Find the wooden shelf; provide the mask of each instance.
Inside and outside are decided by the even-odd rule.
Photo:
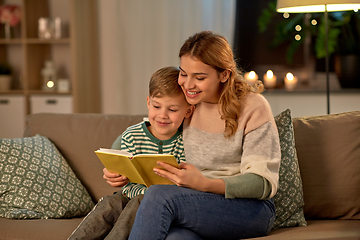
[[[30,44],[70,44],[71,40],[70,38],[54,39],[43,39],[35,38],[32,38],[28,39],[24,39],[25,43]]]
[[[29,97],[34,94],[39,95],[71,95],[73,99],[73,112],[78,113],[100,113],[100,92],[98,55],[97,6],[97,0],[17,0],[17,4],[21,5],[22,17],[21,23],[16,30],[16,38],[10,39],[4,39],[0,32],[0,62],[7,62],[13,69],[13,81],[11,90],[0,92],[0,96],[10,94],[22,94],[25,98],[25,102],[26,114],[31,114],[31,110],[29,106]],[[42,83],[41,70],[47,60],[52,60],[57,70],[58,79],[61,78],[69,79],[71,87],[71,93],[45,92],[41,90]],[[60,17],[62,22],[62,38],[56,39],[38,39],[38,20],[42,17],[46,17],[52,19],[56,17]],[[10,3],[10,1],[0,0],[0,4],[5,4]],[[0,25],[0,30],[4,27]]]
[[[0,39],[0,44],[3,45],[19,44],[22,44],[23,40],[19,38],[15,39]]]

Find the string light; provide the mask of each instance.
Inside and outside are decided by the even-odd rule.
[[[317,22],[314,18],[311,22],[311,23],[313,26],[317,25]]]
[[[289,18],[290,16],[290,14],[286,12],[283,14],[284,19],[285,18]]]
[[[298,33],[295,37],[296,42],[297,41],[300,41],[301,39],[301,37]]]
[[[303,28],[299,25],[296,25],[295,30],[297,31],[301,31],[302,29]]]

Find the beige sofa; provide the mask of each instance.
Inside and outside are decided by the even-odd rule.
[[[304,202],[304,212],[307,222],[307,226],[282,228],[271,231],[270,235],[259,239],[360,239],[360,112],[349,113],[293,119],[296,147],[302,181]],[[119,134],[123,132],[127,126],[140,122],[144,116],[109,115],[101,114],[35,114],[27,117],[27,125],[24,136],[29,137],[38,134],[48,137],[60,151],[76,175],[88,191],[94,203],[104,195],[112,194],[115,190],[102,179],[102,171],[103,167],[93,151],[101,147],[110,147]],[[48,219],[16,220],[4,218],[0,218],[0,240],[36,239],[57,240],[66,239],[81,221],[81,217],[67,219]]]

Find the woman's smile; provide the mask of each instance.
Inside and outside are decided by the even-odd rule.
[[[192,98],[194,98],[198,96],[201,92],[202,91],[192,91],[186,90],[186,96]]]

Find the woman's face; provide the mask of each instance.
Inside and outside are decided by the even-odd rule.
[[[180,60],[180,72],[178,82],[182,89],[185,95],[187,102],[194,105],[203,102],[214,103],[218,103],[221,92],[220,91],[220,86],[221,82],[226,82],[227,79],[222,72],[220,75],[214,68],[200,61],[193,57],[188,55],[183,55]]]

